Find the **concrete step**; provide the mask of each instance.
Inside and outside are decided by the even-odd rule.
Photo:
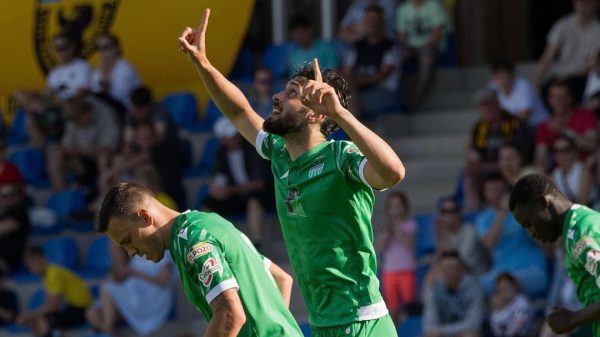
[[[424,111],[435,111],[451,109],[469,109],[473,107],[473,95],[477,89],[469,91],[432,91],[425,101],[421,110]]]
[[[457,110],[445,110],[432,112],[426,111],[420,112],[414,115],[398,114],[390,114],[381,116],[375,121],[368,125],[378,134],[383,135],[387,138],[402,136],[423,135],[458,134],[466,134],[479,116],[476,111],[469,109]]]
[[[420,135],[408,137],[396,138],[389,140],[389,143],[392,147],[399,155],[404,160],[419,158],[423,159],[430,158],[462,158],[464,155],[464,146],[465,136],[461,134],[455,135]]]
[[[406,168],[406,177],[400,186],[413,185],[435,184],[446,181],[448,178],[452,179],[458,175],[462,170],[464,166],[464,161],[461,156],[457,158],[439,159],[435,158],[431,159],[425,159],[407,160],[403,162]]]

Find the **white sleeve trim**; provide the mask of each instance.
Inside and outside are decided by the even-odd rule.
[[[264,141],[266,138],[267,134],[264,130],[260,130],[257,135],[256,137],[255,146],[258,153],[261,157],[267,160],[269,160],[269,158],[263,153],[262,149]]]
[[[366,165],[368,161],[367,158],[364,158],[359,165],[359,175],[362,182],[367,186],[368,186],[374,190],[377,191],[381,192],[387,190],[387,188],[382,189],[378,189],[370,185],[366,179],[364,172],[365,166]]]
[[[263,257],[263,262],[265,270],[269,273],[270,273],[270,267],[272,263],[273,262],[269,259],[265,257]]]
[[[217,285],[210,291],[206,294],[206,299],[209,304],[220,294],[229,289],[235,288],[239,289],[239,286],[236,280],[237,279],[229,279],[222,282]]]

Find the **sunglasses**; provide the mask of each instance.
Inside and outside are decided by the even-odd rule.
[[[440,213],[445,214],[455,214],[459,212],[460,210],[457,208],[443,208],[439,210]]]
[[[103,45],[98,45],[96,46],[96,50],[101,51],[110,50],[114,48],[114,46],[110,44],[105,44]]]
[[[71,46],[67,44],[62,44],[58,45],[54,45],[56,46],[54,47],[56,51],[61,52],[66,51],[71,49]]]

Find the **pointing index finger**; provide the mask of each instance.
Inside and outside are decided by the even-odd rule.
[[[203,17],[198,28],[198,32],[201,34],[205,33],[207,28],[209,18],[210,14],[210,10],[211,9],[207,8],[204,10]]]
[[[322,77],[321,70],[320,72],[319,64],[317,58],[315,58],[314,57],[313,62],[315,77],[315,81],[319,82],[323,82]]]

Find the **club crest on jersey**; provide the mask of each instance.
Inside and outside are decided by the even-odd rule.
[[[192,247],[187,255],[187,259],[188,263],[193,263],[200,257],[207,254],[212,251],[214,250],[214,246],[211,244],[206,242],[202,242],[192,246]]]
[[[210,258],[203,264],[202,271],[198,274],[198,278],[206,288],[211,284],[213,278],[213,274],[222,271],[222,267],[220,263],[218,263],[214,258]]]
[[[591,274],[595,276],[596,276],[597,268],[598,261],[600,261],[600,254],[598,251],[594,250],[590,250],[587,254],[586,259],[585,269]]]
[[[575,258],[579,258],[579,257],[584,250],[588,247],[589,247],[593,244],[593,240],[591,238],[587,237],[582,237],[575,245],[573,249],[573,255]]]
[[[312,178],[322,173],[324,167],[324,163],[320,163],[311,167],[308,173],[308,178]]]

